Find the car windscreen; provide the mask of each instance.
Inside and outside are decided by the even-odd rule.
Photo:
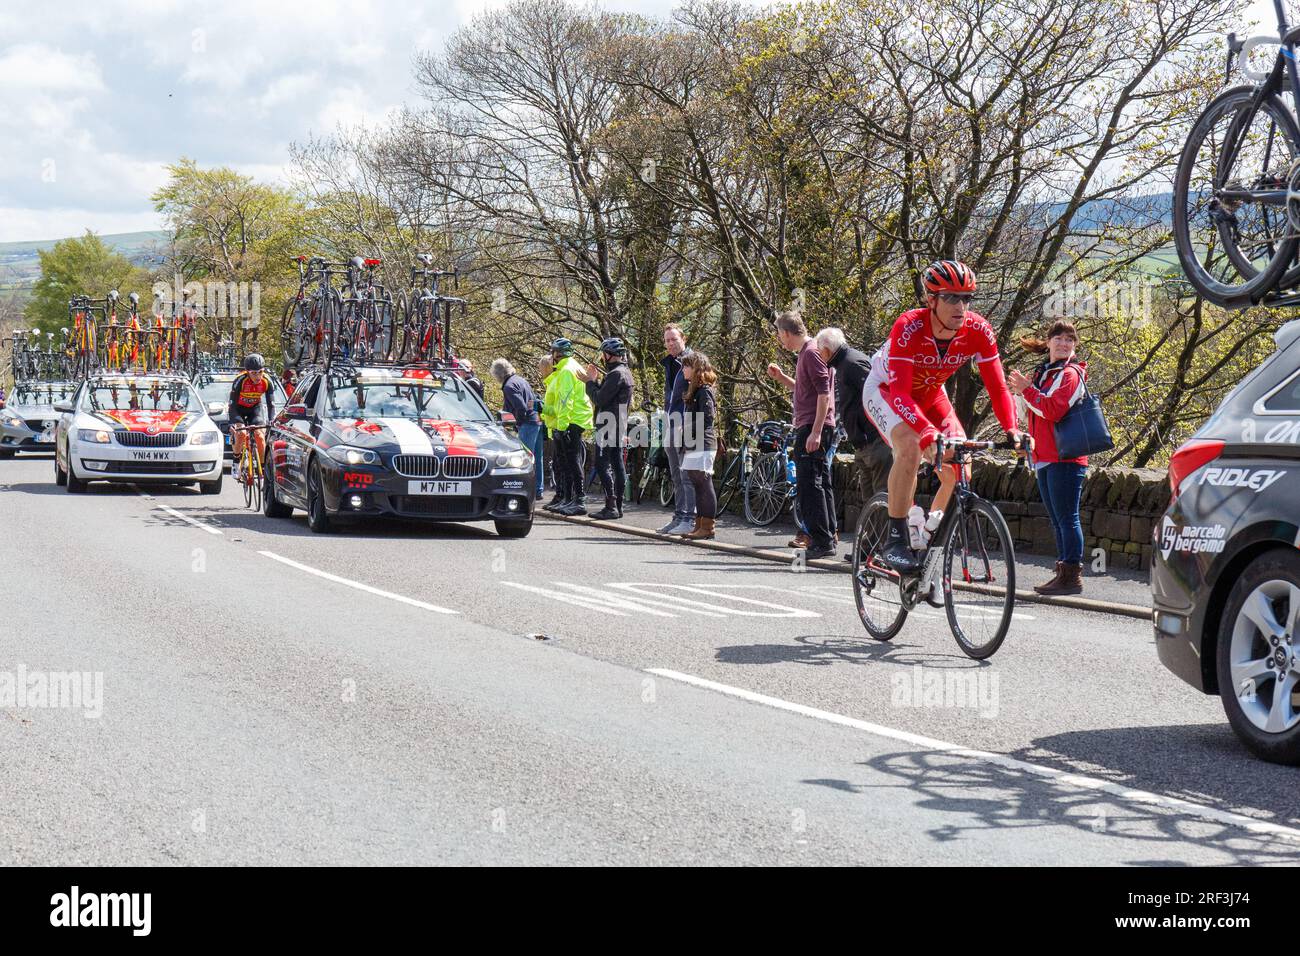
[[[186,382],[140,379],[132,379],[119,382],[101,382],[88,386],[82,405],[84,411],[117,411],[140,410],[180,411],[200,411],[203,407],[193,389]]]
[[[70,399],[77,387],[70,383],[49,383],[31,384],[25,383],[17,386],[8,398],[8,407],[48,405]]]
[[[454,378],[414,378],[372,379],[363,377],[333,378],[326,397],[325,414],[331,418],[370,420],[383,418],[432,419],[456,421],[492,421],[483,405],[464,383]]]
[[[204,402],[219,402],[224,403],[228,402],[231,387],[234,377],[230,376],[222,379],[217,379],[209,377],[200,377],[195,383],[195,387]]]

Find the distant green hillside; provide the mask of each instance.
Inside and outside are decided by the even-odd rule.
[[[170,234],[163,230],[154,230],[128,233],[100,235],[100,239],[112,248],[125,254],[133,250],[146,250],[156,244],[166,242]],[[26,254],[34,255],[40,251],[49,251],[60,239],[23,241],[0,243],[0,259]]]
[[[0,243],[0,291],[29,289],[40,275],[39,252],[50,250],[60,239]],[[170,239],[170,233],[161,230],[115,234],[106,234],[99,237],[109,246],[135,263],[143,265],[156,248],[165,244]]]

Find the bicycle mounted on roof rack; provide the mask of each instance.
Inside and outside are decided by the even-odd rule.
[[[403,292],[398,301],[398,312],[402,318],[402,335],[397,354],[406,359],[424,359],[432,357],[447,360],[453,356],[451,341],[451,319],[453,308],[458,306],[462,319],[467,313],[467,301],[461,297],[443,295],[438,287],[441,279],[451,279],[453,290],[459,291],[459,269],[441,270],[432,268],[433,256],[425,252],[416,255],[418,264],[410,268],[411,288]]]
[[[417,254],[418,265],[411,267],[412,289],[401,292],[395,305],[386,285],[376,280],[375,272],[382,264],[380,259],[356,256],[344,264],[332,263],[319,256],[298,256],[299,289],[286,305],[280,329],[286,367],[295,367],[300,373],[315,368],[327,371],[337,364],[408,367],[429,363],[460,376],[451,344],[451,318],[453,309],[459,306],[462,317],[467,313],[467,300],[439,292],[439,280],[449,278],[458,286],[459,270],[433,270],[431,254]],[[343,276],[341,287],[335,288],[334,276]]]
[[[174,307],[169,321],[160,308],[155,312],[152,324],[140,314],[139,294],[132,292],[123,300],[118,290],[112,290],[100,301],[83,297],[86,321],[73,329],[71,336],[79,376],[84,377],[96,370],[124,373],[135,372],[154,373],[165,372],[191,377],[196,369],[196,324],[194,315],[188,305],[178,310]]]

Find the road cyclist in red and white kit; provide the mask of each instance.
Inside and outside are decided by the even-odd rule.
[[[894,453],[888,480],[889,536],[881,559],[894,570],[906,574],[919,572],[922,559],[911,546],[906,517],[914,502],[918,472],[923,456],[934,462],[941,485],[931,505],[935,512],[947,510],[957,479],[956,465],[943,469],[935,459],[935,437],[966,438],[965,434],[943,385],[960,367],[974,361],[989,394],[995,416],[1010,437],[1019,441],[1015,406],[1005,379],[994,330],[984,317],[969,309],[977,286],[975,272],[963,262],[945,259],[929,265],[922,278],[927,306],[902,313],[895,322],[886,341],[872,358],[871,368],[863,387],[863,409]]]

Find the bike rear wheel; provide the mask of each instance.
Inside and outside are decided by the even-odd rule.
[[[888,533],[888,499],[886,493],[880,493],[868,501],[859,516],[854,542],[852,579],[855,601],[862,624],[873,638],[880,641],[889,641],[900,631],[909,612],[902,602],[898,573],[885,566],[879,555],[885,549]]]
[[[667,507],[674,504],[675,500],[675,487],[671,475],[670,469],[662,469],[658,469],[659,475],[659,499],[661,506]]]
[[[943,577],[944,602],[950,628],[961,650],[972,659],[986,659],[996,652],[1006,637],[1012,618],[1015,596],[1015,563],[1013,542],[1004,518],[992,504],[982,499],[968,499],[949,525],[944,544]],[[953,581],[965,584],[960,590],[953,588]]]
[[[781,454],[773,452],[759,455],[754,461],[752,470],[745,484],[745,515],[748,523],[762,527],[771,525],[781,513],[789,496],[789,483]]]
[[[1173,203],[1173,229],[1178,258],[1189,281],[1201,295],[1215,304],[1235,308],[1248,306],[1276,288],[1295,284],[1300,275],[1295,265],[1297,224],[1289,220],[1286,196],[1296,176],[1295,161],[1300,154],[1300,130],[1285,103],[1275,95],[1267,98],[1253,111],[1254,87],[1240,86],[1224,92],[1201,114],[1183,147],[1176,173]],[[1299,205],[1292,210],[1293,218],[1300,219]]]

